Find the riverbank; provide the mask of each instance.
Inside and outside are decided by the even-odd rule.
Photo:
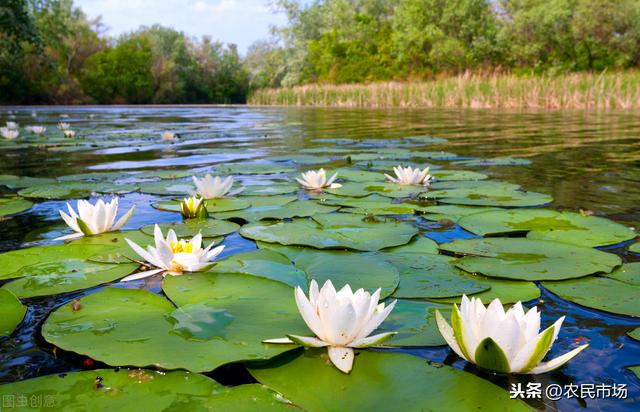
[[[640,109],[640,70],[615,73],[577,73],[553,76],[547,75],[525,77],[512,75],[466,75],[424,82],[385,82],[365,84],[345,84],[341,85],[311,84],[288,88],[260,89],[250,95],[248,103],[254,105],[311,106],[340,107],[404,107],[475,108],[542,109],[583,109],[587,110]]]

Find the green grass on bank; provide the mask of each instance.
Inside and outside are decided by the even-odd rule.
[[[578,109],[599,110],[640,108],[640,70],[611,73],[577,73],[551,76],[547,75],[524,77],[512,75],[474,75],[468,74],[437,80],[421,82],[385,82],[365,84],[348,84],[338,85],[316,84],[298,86],[290,88],[262,89],[253,92],[248,103],[255,105],[319,106],[334,107],[439,107],[536,109]]]

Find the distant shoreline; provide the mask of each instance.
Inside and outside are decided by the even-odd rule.
[[[430,81],[416,82],[380,82],[365,84],[315,84],[296,86],[288,88],[263,89],[255,91],[249,96],[248,104],[254,106],[289,106],[399,108],[466,108],[489,109],[539,109],[550,110],[569,109],[592,110],[625,110],[640,109],[640,70],[610,73],[573,73],[554,76],[548,75],[533,76],[497,75],[463,75]]]

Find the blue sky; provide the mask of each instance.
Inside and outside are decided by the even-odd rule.
[[[249,45],[256,40],[269,37],[269,25],[283,25],[286,21],[285,15],[273,13],[269,0],[75,0],[74,4],[78,6],[91,18],[102,15],[104,24],[109,28],[107,34],[116,35],[136,29],[141,25],[151,25],[155,23],[174,28],[193,36],[210,35],[213,39],[237,44],[240,52],[244,54]]]

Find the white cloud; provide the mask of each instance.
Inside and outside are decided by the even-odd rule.
[[[269,25],[281,25],[287,22],[283,14],[273,14],[268,5],[268,0],[76,0],[75,4],[83,9],[89,17],[102,16],[105,24],[109,29],[108,34],[117,35],[136,29],[142,25],[160,24],[183,31],[188,35],[200,37],[208,34],[214,39],[229,43],[236,43],[242,53],[256,40],[269,37]]]

